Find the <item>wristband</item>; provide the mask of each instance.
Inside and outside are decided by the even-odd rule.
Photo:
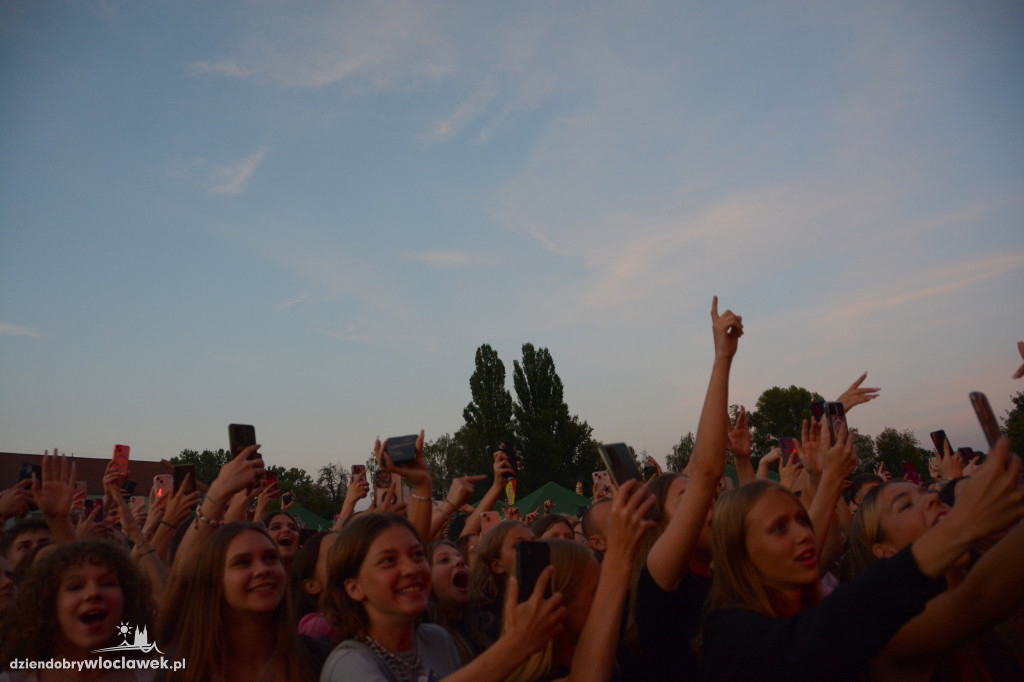
[[[208,493],[204,497],[204,501],[209,500],[220,506],[227,511],[228,506],[222,503]]]
[[[414,500],[433,502],[432,497],[427,496],[423,496],[417,495],[414,491],[411,495]]]
[[[172,530],[176,531],[178,526],[174,525],[171,524],[165,521],[161,520],[159,525],[165,525],[171,528],[172,528]]]

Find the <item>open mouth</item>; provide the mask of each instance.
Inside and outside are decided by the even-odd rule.
[[[86,612],[80,616],[80,621],[86,625],[95,625],[101,623],[106,619],[108,612],[104,610],[93,610]]]
[[[812,563],[816,563],[816,551],[814,548],[810,548],[796,557],[796,560],[800,563],[808,564]]]
[[[290,536],[284,536],[278,538],[278,545],[285,546],[290,546],[294,543],[294,538]]]
[[[452,579],[452,584],[455,588],[462,589],[468,589],[469,585],[470,576],[468,571],[459,571],[454,573]]]

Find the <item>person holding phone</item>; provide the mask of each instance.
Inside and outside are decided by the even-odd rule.
[[[500,634],[502,621],[502,611],[510,578],[514,576],[516,547],[520,541],[533,541],[535,537],[531,529],[520,521],[505,521],[499,523],[481,536],[471,574],[471,591],[475,609],[472,615],[489,643],[496,641]]]
[[[832,680],[863,679],[870,659],[879,654],[907,622],[916,617],[943,588],[938,580],[978,540],[1018,523],[1024,516],[1024,493],[1015,486],[1022,465],[1014,456],[1010,464],[1005,448],[1000,458],[993,453],[998,471],[971,482],[971,500],[954,508],[947,516],[900,550],[894,547],[857,578],[842,585],[824,599],[820,599],[818,553],[811,514],[787,488],[762,479],[725,494],[717,503],[712,531],[712,553],[716,568],[703,629],[702,673],[705,680],[827,679]],[[848,433],[823,454],[823,488],[833,467],[845,467]]]
[[[600,565],[587,545],[572,540],[551,538],[544,541],[550,546],[550,558],[554,573],[551,580],[551,593],[564,595],[567,614],[564,629],[541,651],[533,655],[508,679],[521,682],[566,678],[571,682],[610,680],[613,671],[623,612],[629,591],[634,562],[645,535],[655,525],[646,515],[655,502],[638,480],[624,481],[614,496],[608,523],[607,551]],[[640,679],[640,670],[622,670],[623,679]]]
[[[406,518],[390,513],[364,513],[349,521],[338,535],[328,561],[329,582],[323,598],[324,611],[333,622],[342,641],[328,657],[321,675],[321,682],[341,682],[359,680],[389,681],[431,679],[478,681],[504,680],[523,660],[550,640],[560,630],[565,614],[560,594],[545,600],[544,591],[552,571],[547,569],[529,601],[516,605],[512,589],[506,609],[512,622],[507,634],[471,662],[464,666],[448,633],[441,626],[419,622],[427,608],[431,585],[429,564],[415,527]]]
[[[947,589],[930,601],[922,613],[903,626],[881,654],[872,663],[872,674],[882,677],[916,675],[919,679],[956,678],[955,671],[976,670],[979,678],[1024,678],[1024,659],[1006,647],[1005,641],[1020,641],[1020,635],[1000,622],[1020,612],[1024,599],[1024,525],[1019,524],[982,554],[965,577],[963,563],[956,564],[946,575]],[[861,575],[882,558],[895,555],[940,523],[948,523],[953,509],[970,518],[984,498],[999,496],[1011,505],[1014,494],[1012,479],[1016,462],[1007,471],[1009,440],[1003,437],[992,454],[998,464],[983,464],[974,478],[963,478],[953,508],[942,502],[939,495],[906,482],[892,480],[866,494],[851,529],[849,551],[843,566],[843,579],[851,580]]]

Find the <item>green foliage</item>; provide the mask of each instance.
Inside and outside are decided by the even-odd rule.
[[[1011,442],[1011,451],[1020,455],[1024,456],[1024,391],[1021,391],[1011,397],[1013,409],[1007,411],[1003,423],[1003,431],[1009,438]]]
[[[875,463],[884,462],[888,471],[892,474],[894,479],[899,480],[904,477],[903,462],[912,462],[923,480],[927,481],[931,480],[929,473],[927,461],[932,452],[919,447],[916,435],[910,430],[899,431],[893,427],[885,427],[875,438]]]
[[[681,437],[680,442],[672,447],[672,451],[666,457],[666,463],[668,470],[675,472],[681,472],[688,463],[693,451],[695,440],[694,432],[688,432],[685,436]]]
[[[462,459],[460,455],[461,445],[456,438],[448,434],[444,434],[433,441],[424,444],[424,457],[429,468],[433,487],[433,498],[441,501],[447,497],[452,479],[464,474],[455,472],[451,469],[452,463]],[[481,497],[487,486],[477,486],[476,492]],[[482,471],[472,473],[488,473]]]
[[[556,371],[552,357],[546,348],[535,349],[531,343],[522,345],[522,363],[515,361],[513,380],[517,401],[513,406],[515,434],[520,462],[519,484],[524,491],[534,490],[550,480],[572,489],[580,473],[596,470],[600,465],[594,442],[591,438],[592,429],[586,422],[571,414],[563,397],[563,385]]]
[[[801,437],[802,420],[811,418],[810,403],[823,400],[819,394],[794,385],[787,388],[773,387],[763,392],[759,398],[755,409],[747,414],[752,434],[752,455],[758,459],[768,453],[780,437]]]
[[[227,450],[221,449],[215,451],[207,450],[200,452],[195,450],[183,449],[179,455],[170,459],[171,465],[183,465],[190,464],[196,466],[196,480],[208,486],[217,476],[222,466],[230,460],[230,454]]]
[[[471,401],[463,411],[464,425],[456,434],[455,443],[445,443],[453,459],[452,464],[460,476],[474,473],[485,473],[491,470],[493,453],[500,442],[513,440],[513,400],[506,386],[506,370],[496,351],[490,345],[484,344],[477,349],[475,357],[475,369],[470,378]]]
[[[330,514],[319,514],[324,518],[330,520],[341,510],[348,488],[348,472],[342,463],[330,463],[319,468],[317,472],[317,485],[321,491],[324,506],[330,509]]]
[[[862,473],[873,473],[874,469],[877,464],[877,457],[874,439],[870,436],[862,434],[855,427],[850,429],[857,455],[858,465],[853,475],[858,475]]]

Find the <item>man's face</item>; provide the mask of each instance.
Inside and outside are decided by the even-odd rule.
[[[48,544],[52,542],[52,537],[48,529],[31,529],[23,532],[17,536],[8,548],[6,556],[11,565],[16,567],[22,558],[30,552],[37,546]]]

